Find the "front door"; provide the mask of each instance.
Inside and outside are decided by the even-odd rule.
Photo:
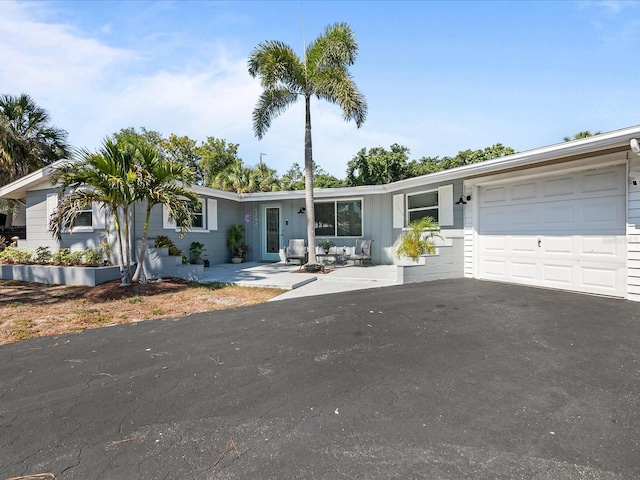
[[[263,219],[262,252],[262,260],[271,261],[280,261],[280,250],[282,242],[283,231],[282,224],[281,205],[266,205],[263,209]]]

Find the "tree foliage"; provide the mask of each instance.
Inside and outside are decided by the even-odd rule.
[[[407,178],[408,172],[408,148],[397,144],[392,144],[389,151],[382,147],[375,147],[368,150],[364,148],[359,151],[347,165],[347,173],[346,184],[349,186],[368,185],[377,185],[389,183]]]
[[[2,94],[0,98],[0,187],[59,159],[67,158],[70,154],[70,147],[66,140],[68,135],[64,130],[51,126],[49,114],[42,108],[37,106],[31,97],[25,94],[17,96]]]
[[[563,138],[564,142],[569,142],[569,141],[581,139],[590,137],[592,136],[601,134],[601,132],[599,131],[592,133],[591,131],[587,130],[586,131],[582,131],[575,134],[572,137],[566,136]]]
[[[434,238],[442,238],[439,233],[440,227],[433,217],[428,216],[413,221],[408,224],[408,230],[403,233],[396,248],[396,253],[398,258],[405,257],[411,258],[414,262],[418,261],[419,256],[426,254],[431,254],[435,253]]]

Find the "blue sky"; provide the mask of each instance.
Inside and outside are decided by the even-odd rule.
[[[361,149],[400,143],[410,149],[410,157],[455,155],[459,150],[483,148],[499,142],[520,151],[556,143],[581,130],[608,131],[639,124],[640,86],[640,3],[615,1],[561,2],[364,1],[220,2],[196,1],[109,1],[14,2],[4,0],[0,12],[0,93],[27,93],[48,110],[55,125],[68,131],[71,144],[95,150],[104,137],[129,126],[188,136],[199,141],[211,135],[240,145],[239,153],[247,165],[257,164],[261,151],[267,164],[283,173],[295,162],[303,164],[303,106],[301,102],[275,120],[263,140],[258,141],[252,132],[251,113],[260,92],[259,83],[247,74],[246,61],[252,49],[263,40],[283,40],[302,55],[302,11],[307,42],[319,35],[327,24],[345,21],[353,27],[361,50],[351,73],[370,106],[367,120],[361,128],[343,121],[338,107],[315,101],[312,108],[314,160],[329,172],[343,179],[348,161]]]

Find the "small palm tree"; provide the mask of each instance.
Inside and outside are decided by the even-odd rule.
[[[60,201],[50,220],[50,228],[55,238],[60,239],[64,229],[73,227],[75,218],[80,211],[93,203],[98,203],[113,217],[120,257],[123,267],[122,284],[130,285],[130,265],[131,257],[129,247],[129,220],[131,207],[136,200],[134,182],[139,173],[135,168],[133,150],[122,148],[115,140],[106,139],[98,152],[93,153],[85,149],[80,150],[77,155],[79,161],[66,163],[57,168],[52,175],[52,184],[58,186]]]
[[[253,112],[253,124],[255,135],[261,140],[271,124],[271,121],[302,97],[305,103],[305,197],[308,245],[315,245],[312,142],[310,104],[312,96],[340,106],[345,120],[354,120],[358,128],[365,122],[367,111],[367,105],[363,94],[359,91],[348,70],[355,61],[357,55],[358,47],[354,33],[346,23],[337,23],[327,27],[324,32],[305,49],[303,60],[299,58],[290,46],[278,41],[269,41],[259,44],[251,53],[248,63],[250,76],[260,78],[263,91]],[[309,249],[309,263],[316,263],[315,250]]]
[[[131,281],[137,282],[140,280],[147,251],[149,222],[153,207],[157,205],[164,205],[168,212],[169,218],[175,222],[182,235],[192,224],[192,206],[198,204],[198,197],[187,187],[194,177],[192,172],[187,165],[162,158],[154,147],[145,143],[138,142],[133,144],[135,149],[135,159],[139,172],[137,177],[135,190],[138,198],[146,202],[145,220],[137,266]]]
[[[185,185],[191,178],[191,172],[186,166],[162,158],[150,144],[130,139],[124,139],[120,142],[107,138],[98,152],[94,153],[84,150],[78,151],[78,162],[61,165],[52,175],[52,182],[57,185],[61,199],[50,220],[51,231],[59,240],[64,229],[72,226],[78,213],[92,203],[100,204],[113,218],[123,272],[122,285],[129,285],[132,279],[130,270],[131,254],[129,246],[130,230],[129,220],[131,209],[135,202],[145,200],[147,204],[141,251],[134,279],[139,280],[146,251],[150,213],[154,205],[163,204],[182,233],[192,225],[192,210],[188,204],[197,205],[198,199]]]
[[[442,238],[439,233],[440,229],[438,224],[433,217],[428,216],[413,221],[408,224],[409,230],[403,233],[399,244],[396,250],[397,257],[409,257],[416,263],[420,255],[435,253],[435,247],[433,243],[434,238]]]

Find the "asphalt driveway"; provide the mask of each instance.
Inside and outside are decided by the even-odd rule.
[[[433,282],[275,302],[253,307],[88,331],[82,334],[32,340],[0,348],[0,479],[51,472],[58,479],[420,479],[640,479],[640,305],[633,302],[464,279]]]

